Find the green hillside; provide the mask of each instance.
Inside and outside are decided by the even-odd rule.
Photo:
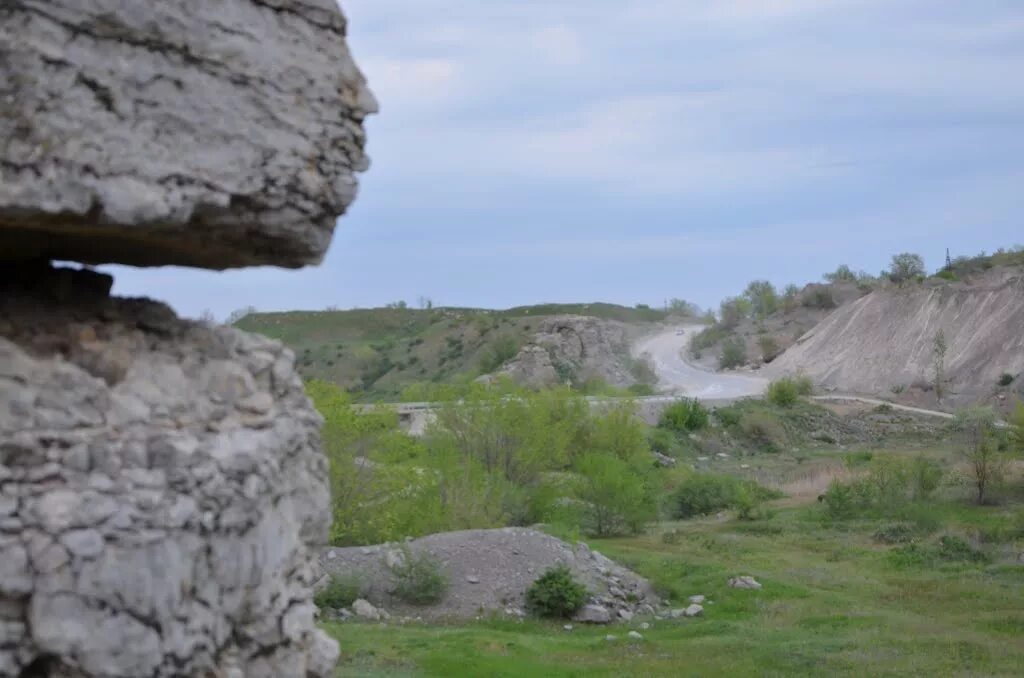
[[[565,314],[586,315],[629,323],[652,322],[664,319],[666,312],[643,306],[633,308],[603,303],[586,304],[548,304],[500,310],[461,308],[436,308],[430,309],[384,308],[337,311],[299,311],[249,314],[234,324],[239,328],[280,340],[295,351],[299,370],[305,379],[318,378],[338,384],[361,400],[394,399],[409,385],[422,382],[448,383],[471,379],[494,370],[517,353],[519,348],[531,338],[545,318]]]

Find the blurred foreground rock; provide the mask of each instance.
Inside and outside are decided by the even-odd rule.
[[[237,668],[245,676],[331,676],[338,646],[314,627],[311,590],[315,549],[325,541],[330,514],[325,460],[319,450],[320,417],[311,407],[293,367],[293,355],[276,342],[230,329],[180,320],[165,306],[148,300],[108,298],[109,277],[87,272],[44,268],[20,271],[15,280],[0,281],[0,629],[0,676],[191,676]]]

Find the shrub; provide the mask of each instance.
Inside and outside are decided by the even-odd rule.
[[[759,338],[758,343],[762,353],[762,358],[765,363],[770,363],[777,357],[780,352],[780,348],[776,340],[773,336],[767,335]]]
[[[709,420],[709,414],[707,410],[698,400],[684,398],[672,404],[663,411],[658,424],[660,428],[668,429],[680,433],[691,432],[705,428]]]
[[[518,354],[520,347],[518,342],[513,336],[501,336],[493,340],[483,352],[480,361],[479,369],[482,374],[487,374],[496,371],[506,363],[514,358]]]
[[[980,563],[989,561],[988,555],[977,549],[961,538],[953,535],[944,535],[939,539],[936,551],[936,554],[939,559],[950,562],[973,562]]]
[[[821,498],[825,508],[825,515],[832,520],[846,520],[854,517],[858,510],[857,500],[851,485],[843,483],[837,480],[833,480]]]
[[[584,513],[587,530],[596,536],[607,536],[625,533],[638,534],[648,522],[657,517],[657,497],[652,487],[638,470],[611,452],[589,453],[579,461],[577,467],[581,477],[577,496],[585,503]]]
[[[942,481],[943,471],[936,461],[922,457],[917,457],[911,463],[910,474],[913,497],[917,500],[928,500]]]
[[[746,347],[743,341],[738,338],[725,341],[722,346],[722,352],[719,359],[719,365],[720,369],[730,369],[747,364]]]
[[[718,408],[714,411],[717,420],[726,428],[735,427],[739,425],[742,417],[742,413],[738,408],[730,406]]]
[[[897,522],[888,524],[879,529],[874,533],[873,538],[875,541],[886,544],[906,544],[912,542],[917,534],[914,525],[904,522]]]
[[[361,596],[363,587],[362,581],[355,575],[332,575],[327,586],[314,595],[314,602],[320,609],[327,608],[339,609],[348,607]]]
[[[1010,385],[1014,382],[1015,378],[1013,374],[1007,373],[1003,373],[998,380],[998,385],[1001,387],[1005,387]]]
[[[442,570],[440,562],[427,552],[415,554],[407,546],[401,548],[402,557],[399,562],[389,567],[396,583],[393,594],[403,601],[416,605],[428,605],[441,601],[448,587],[448,580]]]
[[[569,568],[561,564],[549,569],[530,586],[526,593],[527,608],[539,616],[549,618],[569,618],[582,607],[588,595],[585,587],[574,579]]]
[[[744,481],[731,476],[698,473],[690,476],[680,484],[673,495],[674,513],[675,517],[684,519],[713,513],[724,509],[735,508],[745,515],[749,515],[759,502],[781,496],[778,492],[749,481]]]
[[[752,443],[767,452],[778,452],[786,445],[787,436],[784,428],[777,418],[767,412],[746,412],[741,416],[740,429],[743,435]]]
[[[648,443],[652,451],[670,456],[676,444],[676,440],[672,432],[664,428],[651,428],[648,433]]]
[[[811,308],[826,310],[835,308],[837,304],[834,299],[831,289],[824,286],[814,286],[804,297],[802,302],[804,306]]]
[[[786,378],[772,382],[766,390],[765,398],[772,404],[781,407],[791,407],[796,404],[799,398],[799,393],[797,385],[792,379]]]
[[[922,278],[925,274],[925,268],[923,259],[920,255],[909,253],[902,253],[893,256],[888,275],[891,281],[900,285],[911,280],[916,280]]]

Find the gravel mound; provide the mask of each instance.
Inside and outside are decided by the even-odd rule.
[[[464,619],[492,613],[518,617],[525,615],[525,592],[537,578],[549,568],[561,564],[568,566],[591,594],[587,609],[588,620],[599,623],[628,619],[637,614],[654,614],[659,601],[648,581],[581,543],[573,545],[533,529],[505,528],[489,530],[471,530],[436,534],[404,543],[413,554],[427,552],[439,561],[450,583],[442,600],[434,605],[420,607],[407,604],[392,595],[395,582],[387,563],[403,558],[400,544],[386,544],[368,547],[330,548],[321,553],[320,562],[325,574],[321,582],[325,583],[329,575],[357,575],[363,584],[363,598],[394,615],[432,619]],[[602,608],[606,615],[593,608]]]

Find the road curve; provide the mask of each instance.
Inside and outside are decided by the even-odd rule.
[[[683,353],[695,334],[704,328],[700,326],[681,326],[643,338],[633,346],[634,355],[647,357],[658,375],[660,388],[677,394],[700,399],[729,399],[762,395],[769,382],[763,378],[751,375],[732,373],[718,373],[703,369],[688,362],[683,358]]]

